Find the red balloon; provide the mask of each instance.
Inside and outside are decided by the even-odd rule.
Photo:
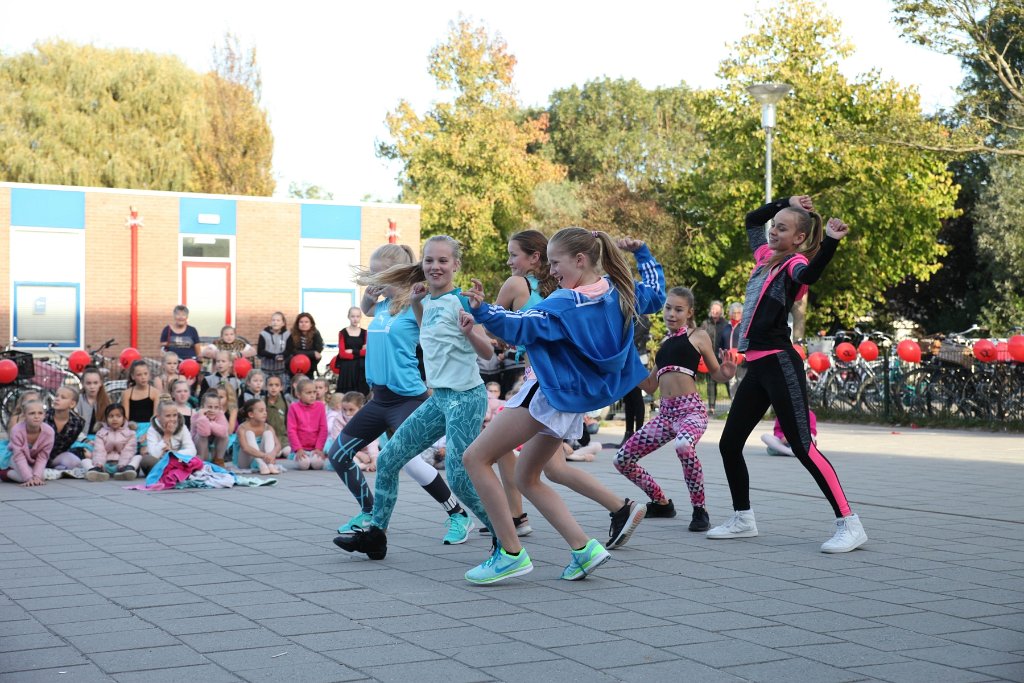
[[[836,357],[840,360],[846,362],[851,362],[855,360],[857,356],[857,352],[852,343],[844,342],[838,345],[835,350]]]
[[[338,356],[335,356],[330,362],[329,369],[336,374],[340,373],[339,372],[338,365]]]
[[[700,358],[697,369],[699,373],[707,374],[709,371],[707,366],[703,358]]]
[[[858,351],[863,359],[866,361],[873,361],[877,359],[879,354],[879,350],[876,344],[870,340],[863,340],[858,347]]]
[[[292,373],[295,374],[305,373],[309,371],[311,367],[311,361],[306,355],[294,355],[290,361],[289,366]]]
[[[909,363],[919,363],[921,360],[921,349],[918,343],[909,339],[905,339],[897,344],[897,352],[900,359]]]
[[[1018,362],[1024,362],[1024,335],[1015,335],[1008,341],[1007,348],[1009,354],[1012,359]]]
[[[0,360],[0,384],[8,384],[15,381],[18,375],[18,369],[17,364],[12,360],[8,359]]]
[[[804,347],[798,344],[794,344],[793,347],[796,351],[802,360],[807,360],[807,353]]]
[[[195,359],[191,359],[182,360],[178,368],[179,373],[185,377],[191,379],[196,377],[200,371],[200,365]]]
[[[991,341],[987,339],[980,339],[973,345],[973,353],[976,359],[982,362],[988,363],[996,360],[996,345]]]
[[[238,378],[243,379],[251,372],[253,368],[252,364],[248,359],[242,358],[237,358],[234,362],[234,370],[235,374]]]
[[[812,370],[820,374],[829,368],[831,364],[828,356],[822,352],[815,352],[810,354],[808,359],[808,363]]]
[[[119,357],[120,366],[125,369],[129,369],[132,363],[142,358],[141,353],[136,349],[132,347],[126,347],[121,353]]]
[[[91,361],[91,357],[86,351],[79,349],[71,353],[68,358],[68,366],[70,371],[76,374],[80,374]]]

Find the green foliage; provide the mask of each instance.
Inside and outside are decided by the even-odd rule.
[[[1024,226],[1024,161],[1008,157],[995,159],[990,166],[991,178],[977,207],[976,235],[979,254],[987,261],[993,277],[994,293],[989,305],[983,312],[983,320],[994,333],[1004,333],[1012,327],[1024,324]]]
[[[173,57],[122,49],[109,50],[57,41],[37,44],[32,51],[0,59],[0,177],[3,181],[162,190],[270,194],[274,187],[269,171],[271,139],[264,113],[256,107],[250,83],[231,82],[216,73],[200,76]],[[259,166],[258,181],[237,182],[235,168]],[[255,67],[254,56],[248,63],[249,74]]]
[[[756,31],[740,40],[718,71],[725,88],[695,93],[692,104],[708,147],[694,173],[684,176],[673,192],[688,224],[702,226],[689,245],[691,267],[695,268],[703,296],[721,294],[723,298],[740,299],[751,265],[743,222],[744,214],[762,203],[764,136],[760,128],[759,107],[745,92],[746,86],[760,82],[785,82],[794,86],[794,93],[779,104],[773,161],[775,195],[811,194],[821,214],[843,217],[852,227],[851,236],[844,240],[825,278],[812,289],[808,330],[834,320],[848,326],[881,302],[884,289],[911,276],[924,281],[937,269],[937,260],[945,251],[935,238],[943,219],[952,216],[957,191],[943,162],[933,154],[915,150],[880,147],[863,138],[863,130],[881,119],[900,121],[901,128],[931,133],[938,127],[921,116],[918,94],[868,73],[860,82],[850,82],[839,72],[838,61],[853,50],[843,37],[838,23],[807,0],[789,0],[764,15]]]
[[[308,182],[297,183],[293,181],[289,185],[288,196],[291,198],[321,200],[327,200],[329,201],[334,199],[334,194],[317,185],[312,184]]]
[[[400,160],[403,165],[399,178],[402,188],[402,200],[422,205],[421,228],[424,236],[447,233],[468,245],[463,258],[463,270],[477,276],[492,287],[508,276],[505,265],[507,237],[530,222],[534,190],[540,183],[561,181],[565,169],[528,150],[546,141],[547,116],[521,121],[512,82],[515,59],[500,36],[489,37],[484,29],[461,19],[451,25],[447,39],[430,53],[429,70],[441,90],[451,92],[452,101],[435,103],[432,109],[419,116],[405,100],[386,119],[393,142],[378,145],[379,156]]]

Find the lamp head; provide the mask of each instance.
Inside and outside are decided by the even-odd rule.
[[[750,85],[746,88],[748,93],[759,103],[763,105],[774,105],[782,99],[793,90],[791,85],[783,83],[763,83]]]

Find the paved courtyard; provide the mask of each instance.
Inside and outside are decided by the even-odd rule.
[[[443,514],[418,486],[404,478],[384,562],[344,553],[331,544],[335,527],[356,509],[332,472],[287,472],[273,488],[148,493],[122,490],[118,482],[57,481],[35,490],[0,484],[0,681],[176,681],[401,681],[457,683],[476,681],[770,681],[931,683],[1024,680],[1024,438],[1017,435],[822,424],[820,439],[871,539],[863,549],[846,555],[824,556],[817,548],[831,533],[831,510],[796,459],[766,456],[755,431],[747,450],[759,538],[716,542],[686,531],[690,510],[675,455],[666,448],[644,460],[681,508],[679,518],[644,521],[631,541],[592,577],[578,583],[557,580],[569,553],[547,523],[531,513],[535,533],[526,542],[536,567],[532,574],[491,587],[472,587],[461,574],[488,556],[489,540],[475,532],[464,546],[441,546]],[[715,420],[700,447],[712,523],[724,521],[730,506],[717,445],[723,422]],[[584,528],[604,541],[609,516],[594,503],[566,494]],[[611,449],[592,463],[577,463],[626,496],[640,493],[611,467]],[[622,434],[609,429],[597,438],[617,443]]]

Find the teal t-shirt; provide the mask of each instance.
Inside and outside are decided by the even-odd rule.
[[[367,329],[367,351],[365,359],[366,378],[369,385],[386,386],[397,394],[404,396],[417,396],[425,392],[426,388],[421,379],[415,350],[420,338],[420,330],[411,307],[407,307],[394,316],[389,312],[390,298],[377,303],[373,318]]]
[[[422,317],[420,343],[423,350],[427,384],[430,388],[446,388],[458,391],[466,391],[483,383],[476,360],[477,355],[470,342],[462,333],[458,324],[461,311],[471,312],[467,299],[461,294],[461,290],[457,288],[437,297],[429,296],[422,300],[423,313]]]

